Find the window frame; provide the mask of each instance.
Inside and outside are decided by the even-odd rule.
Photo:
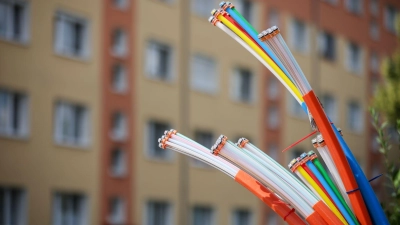
[[[111,52],[114,57],[120,58],[124,58],[128,55],[129,51],[129,46],[128,39],[129,41],[129,36],[125,30],[124,28],[118,27],[113,30],[111,36],[112,34],[111,41]]]
[[[108,221],[110,224],[111,225],[116,225],[125,224],[127,220],[126,200],[122,197],[120,196],[115,196],[108,200],[110,205],[109,208],[109,212]],[[120,211],[115,214],[113,214],[113,209],[114,205],[112,205],[116,203],[121,205],[116,206]]]
[[[195,221],[196,213],[196,209],[204,210],[208,210],[210,212],[206,212],[211,214],[209,216],[210,221],[209,225],[214,225],[216,221],[216,213],[213,207],[212,206],[204,205],[195,205],[192,207],[191,214],[191,225],[197,225]],[[203,224],[205,223],[201,223],[199,224]],[[201,213],[203,213],[202,211]],[[207,225],[206,223],[205,225]]]
[[[5,25],[5,29],[4,34],[0,34],[0,40],[8,41],[11,42],[24,45],[27,44],[30,40],[30,20],[31,8],[30,1],[24,0],[5,0],[3,4],[8,4],[8,6],[9,7],[5,6],[5,11],[10,10],[9,8],[14,6],[9,6],[10,5],[19,5],[23,7],[24,11],[21,20],[21,31],[20,38],[16,38],[12,36],[14,36],[14,26],[10,23],[14,23],[14,19],[10,22],[10,17],[13,17],[13,11],[12,13],[8,12],[8,21],[6,18]]]
[[[248,104],[250,105],[255,103],[256,102],[257,92],[257,80],[256,82],[257,77],[255,76],[254,71],[246,67],[235,67],[231,76],[230,93],[231,99],[235,101],[236,102],[244,104]],[[241,72],[247,72],[246,76],[247,75],[249,75],[249,80],[248,85],[249,83],[248,92],[248,97],[244,99],[242,92],[243,86],[243,73]]]
[[[58,99],[60,100],[55,101],[53,113],[54,113],[53,123],[53,140],[56,145],[78,148],[88,148],[91,143],[91,113],[89,107],[83,104],[77,103],[62,99]],[[64,133],[67,128],[63,127],[65,124],[65,120],[69,118],[74,123],[68,132],[73,132],[73,134],[66,134]],[[80,108],[82,113],[80,118],[74,118],[76,115],[75,109]],[[75,133],[76,132],[81,134],[80,138],[79,136],[74,137]],[[83,124],[79,124],[79,120],[83,120]],[[77,129],[76,125],[80,126]]]
[[[111,77],[111,87],[113,92],[115,93],[122,94],[126,94],[129,88],[128,73],[128,69],[122,64],[121,63],[117,63],[112,66]],[[122,78],[122,82],[121,80]]]
[[[346,0],[345,5],[348,12],[352,13],[352,14],[360,16],[361,15],[364,13],[364,4],[363,0]]]
[[[55,13],[53,27],[54,25],[53,38],[53,49],[55,54],[61,56],[81,60],[86,61],[90,59],[91,55],[91,45],[90,41],[91,35],[91,24],[88,18],[82,16],[75,13],[64,10],[57,10]],[[71,47],[66,46],[65,40],[66,36],[65,34],[67,29],[66,22],[72,23],[81,24],[82,28],[82,36],[80,46],[81,44],[82,48],[79,53],[74,53],[72,49],[67,49]]]
[[[218,68],[216,60],[212,57],[200,53],[196,53],[191,56],[191,61],[190,82],[191,89],[197,92],[214,95],[218,94],[219,87],[219,83]],[[196,76],[198,76],[205,73],[209,73],[206,78],[201,79]],[[198,72],[199,69],[202,72]]]
[[[167,128],[162,132],[163,134],[165,130],[169,130],[171,126],[171,124],[167,122],[153,119],[151,119],[146,121],[145,128],[145,139],[144,150],[146,158],[153,161],[164,162],[166,162],[171,163],[175,158],[175,153],[172,151],[165,150],[160,148],[157,141],[163,135],[156,136],[157,131],[155,130],[151,130],[155,128],[154,126],[159,125],[164,126]],[[156,149],[162,152],[162,156],[157,156],[159,155],[154,154],[153,150],[157,150]],[[155,149],[150,149],[153,148]]]
[[[120,148],[115,148],[111,150],[110,165],[110,173],[112,177],[116,177],[119,178],[124,177],[126,176],[128,171],[127,166],[127,153],[124,149]],[[120,154],[116,156],[114,154]],[[117,157],[117,159],[113,158],[116,157]],[[116,163],[115,161],[116,159]]]
[[[4,88],[0,88],[0,96],[3,96],[5,101],[0,104],[4,104],[4,109],[0,108],[0,117],[5,117],[5,126],[0,128],[0,137],[6,137],[16,139],[27,139],[30,135],[30,99],[28,95],[23,92],[15,91]],[[15,102],[18,105],[15,108]],[[15,109],[18,109],[18,112],[15,112]],[[12,123],[17,122],[17,125]],[[18,127],[13,127],[16,125]]]
[[[310,32],[309,27],[308,27],[306,22],[302,20],[296,18],[292,18],[290,21],[289,32],[289,42],[291,47],[296,51],[302,54],[308,54],[310,51],[310,40],[309,42]],[[303,38],[299,38],[300,35]]]
[[[364,131],[364,117],[365,119],[362,106],[358,101],[352,100],[347,103],[347,110],[346,121],[346,125],[349,130],[350,131],[354,133],[363,133]],[[355,113],[360,115],[354,115],[357,116],[358,116],[356,122],[351,122],[355,119],[351,120],[353,116],[354,112],[352,112],[352,106],[357,106],[359,112],[355,112]]]
[[[166,215],[167,219],[163,221],[167,221],[162,225],[173,225],[174,223],[174,209],[173,205],[170,201],[166,200],[161,200],[151,199],[145,202],[144,209],[145,214],[143,218],[143,224],[146,225],[152,225],[154,224],[150,224],[149,218],[153,218],[156,216],[152,216],[150,215],[151,213],[150,204],[160,203],[162,204],[166,204],[167,207],[166,212],[167,210]]]
[[[28,223],[28,195],[27,191],[23,188],[15,187],[1,186],[0,188],[0,192],[3,192],[4,197],[3,202],[0,203],[0,204],[4,204],[2,208],[5,212],[11,214],[7,216],[4,216],[4,221],[0,221],[0,223],[5,224],[11,224],[10,221],[13,213],[12,206],[13,203],[17,203],[17,210],[16,215],[14,215],[18,225],[27,225]],[[13,195],[12,191],[13,192],[18,196]],[[11,198],[16,197],[17,199],[12,200],[14,199]]]
[[[129,120],[128,116],[122,111],[117,110],[112,114],[111,119],[111,126],[110,135],[112,139],[112,140],[116,141],[121,142],[125,141],[128,137],[129,136],[129,132],[128,128]]]
[[[146,77],[150,79],[155,80],[166,82],[172,82],[175,78],[175,55],[174,51],[173,46],[167,43],[154,40],[150,40],[146,42],[145,55],[145,65],[144,63],[145,73]],[[155,51],[159,51],[161,49],[165,50],[168,54],[168,57],[165,62],[166,70],[165,74],[161,74],[160,71],[155,71],[156,69],[153,68],[152,61],[157,60],[161,61],[161,59],[155,59],[161,56],[157,56]]]
[[[238,214],[236,213],[241,212],[247,211],[245,212],[247,212],[249,217],[248,219],[249,221],[247,225],[249,225],[254,224],[253,217],[254,217],[252,211],[250,209],[246,208],[237,208],[233,210],[232,215],[232,219],[233,223],[231,224],[236,225],[241,225],[243,224],[239,224],[238,219]]]

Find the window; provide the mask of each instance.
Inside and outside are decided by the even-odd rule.
[[[362,67],[363,69],[362,63],[361,50],[359,46],[357,44],[353,43],[349,43],[347,46],[347,55],[346,59],[347,69],[351,72],[359,74],[362,72]]]
[[[277,106],[269,106],[268,111],[268,119],[267,124],[268,122],[268,128],[270,129],[274,129],[278,128],[279,124],[279,110]]]
[[[87,108],[81,105],[67,102],[65,101],[60,101],[56,103],[55,108],[54,137],[56,143],[60,144],[76,146],[87,146],[89,143],[89,129],[90,125],[89,120],[89,113]]]
[[[112,119],[112,137],[114,140],[121,141],[126,139],[128,135],[127,132],[127,119],[125,115],[121,112],[117,112],[113,114]]]
[[[288,94],[287,95],[287,104],[288,110],[291,116],[293,116],[299,118],[308,118],[308,116],[304,111],[303,109],[294,97]]]
[[[304,53],[308,52],[309,48],[309,33],[305,23],[294,18],[291,22],[289,29],[289,40],[292,47],[297,51]]]
[[[361,132],[363,128],[363,124],[364,118],[362,110],[360,105],[356,102],[350,102],[348,105],[347,124],[349,129],[355,132]]]
[[[23,225],[27,224],[27,213],[26,208],[27,204],[26,199],[26,194],[24,190],[17,188],[0,187],[0,224],[5,225]]]
[[[126,69],[123,65],[119,64],[114,66],[113,65],[112,74],[112,85],[113,91],[117,92],[118,93],[123,93],[127,91],[128,86],[127,73]]]
[[[0,0],[0,38],[12,41],[19,42],[28,42],[28,23],[29,7],[27,1],[7,0]]]
[[[115,7],[120,8],[118,9],[123,9],[127,8],[127,7],[129,4],[129,0],[112,0]]]
[[[327,115],[332,121],[332,122],[336,123],[338,118],[337,119],[336,102],[333,96],[329,95],[324,95],[322,98],[322,102],[324,110]]]
[[[150,41],[147,46],[146,63],[146,71],[147,75],[151,78],[163,80],[170,80],[172,77],[172,49],[168,45]]]
[[[125,208],[125,204],[124,200],[120,197],[115,197],[110,200],[110,210],[109,221],[110,225],[122,225],[126,223],[126,218],[125,213],[126,209]]]
[[[370,0],[370,11],[372,15],[377,16],[379,15],[379,1],[377,0]]]
[[[238,12],[242,13],[241,14],[249,23],[254,25],[254,24],[256,17],[254,8],[254,3],[250,0],[236,0],[236,4],[235,6]]]
[[[88,21],[84,18],[63,12],[57,12],[55,20],[55,52],[59,54],[69,56],[71,57],[86,58],[89,56],[89,28]]]
[[[163,201],[149,201],[147,204],[147,212],[146,221],[145,225],[171,225],[173,224],[172,217],[172,211],[170,203]]]
[[[127,35],[125,31],[121,29],[117,29],[113,31],[112,38],[112,51],[115,56],[122,57],[126,56],[126,55],[128,52],[127,39],[128,39]]]
[[[266,93],[269,100],[276,100],[278,98],[279,92],[279,84],[276,78],[272,77],[268,79],[267,89]]]
[[[337,5],[338,1],[339,0],[324,0],[324,1],[333,5]]]
[[[269,9],[268,19],[268,23],[269,27],[275,26],[279,27],[280,25],[279,18],[279,14],[277,10],[275,9],[271,9],[270,11]]]
[[[111,172],[114,177],[120,177],[125,175],[127,171],[126,170],[126,154],[124,150],[120,149],[116,149],[111,152]]]
[[[85,196],[80,194],[62,193],[58,193],[54,195],[53,202],[53,225],[84,225],[88,224],[88,216],[87,201]]]
[[[276,213],[272,211],[270,211],[267,215],[267,217],[265,221],[267,221],[266,224],[267,225],[276,225],[280,224],[278,222],[278,218]]]
[[[394,33],[396,32],[396,21],[397,15],[398,13],[396,8],[392,6],[389,5],[385,7],[385,13],[384,17],[385,27],[390,31]]]
[[[376,52],[372,52],[370,56],[370,70],[374,73],[376,74],[379,73],[380,67],[379,59],[377,54]]]
[[[208,149],[210,149],[214,143],[214,136],[212,132],[204,131],[196,131],[195,134],[195,138],[194,140]],[[211,166],[207,165],[209,164],[203,163],[203,162],[193,158],[193,165],[200,167],[210,168]]]
[[[234,210],[233,223],[233,225],[248,225],[252,224],[251,221],[251,212],[248,210],[244,209]]]
[[[363,0],[346,0],[346,6],[349,11],[355,14],[361,14],[363,10]]]
[[[166,150],[159,148],[158,143],[158,139],[163,135],[165,131],[169,129],[169,125],[165,123],[153,121],[149,121],[147,127],[147,149],[146,149],[149,156],[149,157],[157,159],[167,159],[171,158],[172,155],[172,151]]]
[[[192,89],[199,91],[209,93],[216,93],[218,89],[218,85],[217,70],[215,61],[211,58],[206,56],[198,55],[199,54],[192,56],[191,73],[190,81]]]
[[[369,33],[370,31],[370,37],[374,40],[378,40],[379,38],[379,27],[377,22],[375,21],[371,21],[370,24],[370,28]]]
[[[206,0],[208,1],[200,0],[192,0],[192,5],[191,3],[192,9],[192,10],[196,15],[208,18],[211,14],[211,11],[217,4],[218,3],[214,0]]]
[[[192,225],[210,225],[214,224],[213,217],[213,211],[211,207],[203,206],[196,206],[193,208]]]
[[[255,90],[254,78],[252,73],[251,71],[247,69],[239,68],[240,69],[235,69],[232,79],[231,94],[233,99],[237,101],[246,102],[251,102],[254,100]]]
[[[15,92],[8,91],[0,88],[0,135],[16,137],[26,137],[29,132],[28,123],[29,107],[28,98],[23,94]]]
[[[328,60],[332,60],[331,61],[335,60],[336,54],[336,44],[335,37],[331,34],[326,32],[322,32],[319,37],[319,52],[322,57]]]

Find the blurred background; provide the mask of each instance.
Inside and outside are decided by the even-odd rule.
[[[231,224],[238,225],[283,224],[280,218],[263,206],[260,201],[228,177],[204,164],[158,147],[157,140],[166,129],[172,128],[210,148],[221,133],[234,142],[244,136],[286,167],[289,161],[303,152],[313,149],[309,138],[284,154],[283,149],[311,132],[308,118],[294,99],[271,73],[231,38],[207,22],[211,9],[219,7],[217,0],[0,0],[0,225],[87,225],[156,225],[189,224],[198,225]],[[377,86],[381,81],[381,61],[396,49],[398,39],[395,33],[395,20],[400,8],[399,0],[238,0],[233,2],[238,10],[259,31],[277,25],[332,120],[343,130],[344,136],[366,174],[370,178],[382,173],[381,157],[368,111]],[[382,199],[381,181],[371,183]]]

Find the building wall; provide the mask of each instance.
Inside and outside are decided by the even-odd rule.
[[[103,46],[102,53],[102,83],[101,87],[102,107],[101,133],[102,147],[101,151],[102,157],[101,164],[99,168],[102,174],[101,191],[101,208],[100,215],[102,224],[113,224],[112,212],[116,210],[112,208],[112,201],[118,198],[122,200],[124,208],[123,218],[120,222],[128,224],[132,224],[134,220],[132,216],[133,208],[132,199],[134,195],[133,164],[132,166],[133,159],[134,127],[135,123],[134,118],[136,106],[134,103],[135,90],[134,65],[133,57],[135,48],[135,19],[134,17],[135,1],[127,1],[126,5],[122,7],[118,7],[111,1],[105,0],[104,3],[102,22]],[[119,92],[113,88],[113,71],[117,65],[124,67],[126,71],[126,89]],[[113,120],[116,113],[122,113],[126,119],[126,137],[120,140],[115,138],[112,133],[115,122]],[[117,55],[113,49],[116,29],[124,32],[126,36],[125,54]],[[123,174],[113,174],[112,169],[113,156],[113,151],[122,151],[125,168]]]
[[[100,93],[100,80],[98,75],[100,71],[100,38],[96,34],[100,33],[101,7],[96,1],[71,1],[30,1],[30,17],[29,21],[30,33],[29,41],[25,44],[21,44],[0,40],[0,86],[5,89],[20,91],[27,94],[29,98],[29,134],[27,138],[19,139],[0,137],[0,185],[7,187],[19,187],[24,189],[27,194],[28,224],[51,224],[53,193],[58,192],[75,192],[85,194],[89,201],[89,220],[91,224],[98,224],[99,212],[99,154],[99,123]],[[91,31],[90,56],[87,60],[80,60],[57,55],[54,51],[53,44],[55,12],[61,9],[82,16],[88,19]],[[63,146],[55,143],[53,137],[53,124],[55,103],[59,98],[87,106],[90,112],[90,124],[91,138],[90,145],[84,148]]]

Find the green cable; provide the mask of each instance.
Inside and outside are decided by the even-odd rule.
[[[359,225],[358,221],[353,213],[345,201],[343,197],[340,193],[336,186],[333,182],[328,174],[317,157],[311,162],[315,165],[334,192],[346,209],[346,210],[350,215],[355,223]]]
[[[240,17],[253,31],[258,34],[257,30],[240,14],[236,9],[237,8],[232,8],[232,11]]]

